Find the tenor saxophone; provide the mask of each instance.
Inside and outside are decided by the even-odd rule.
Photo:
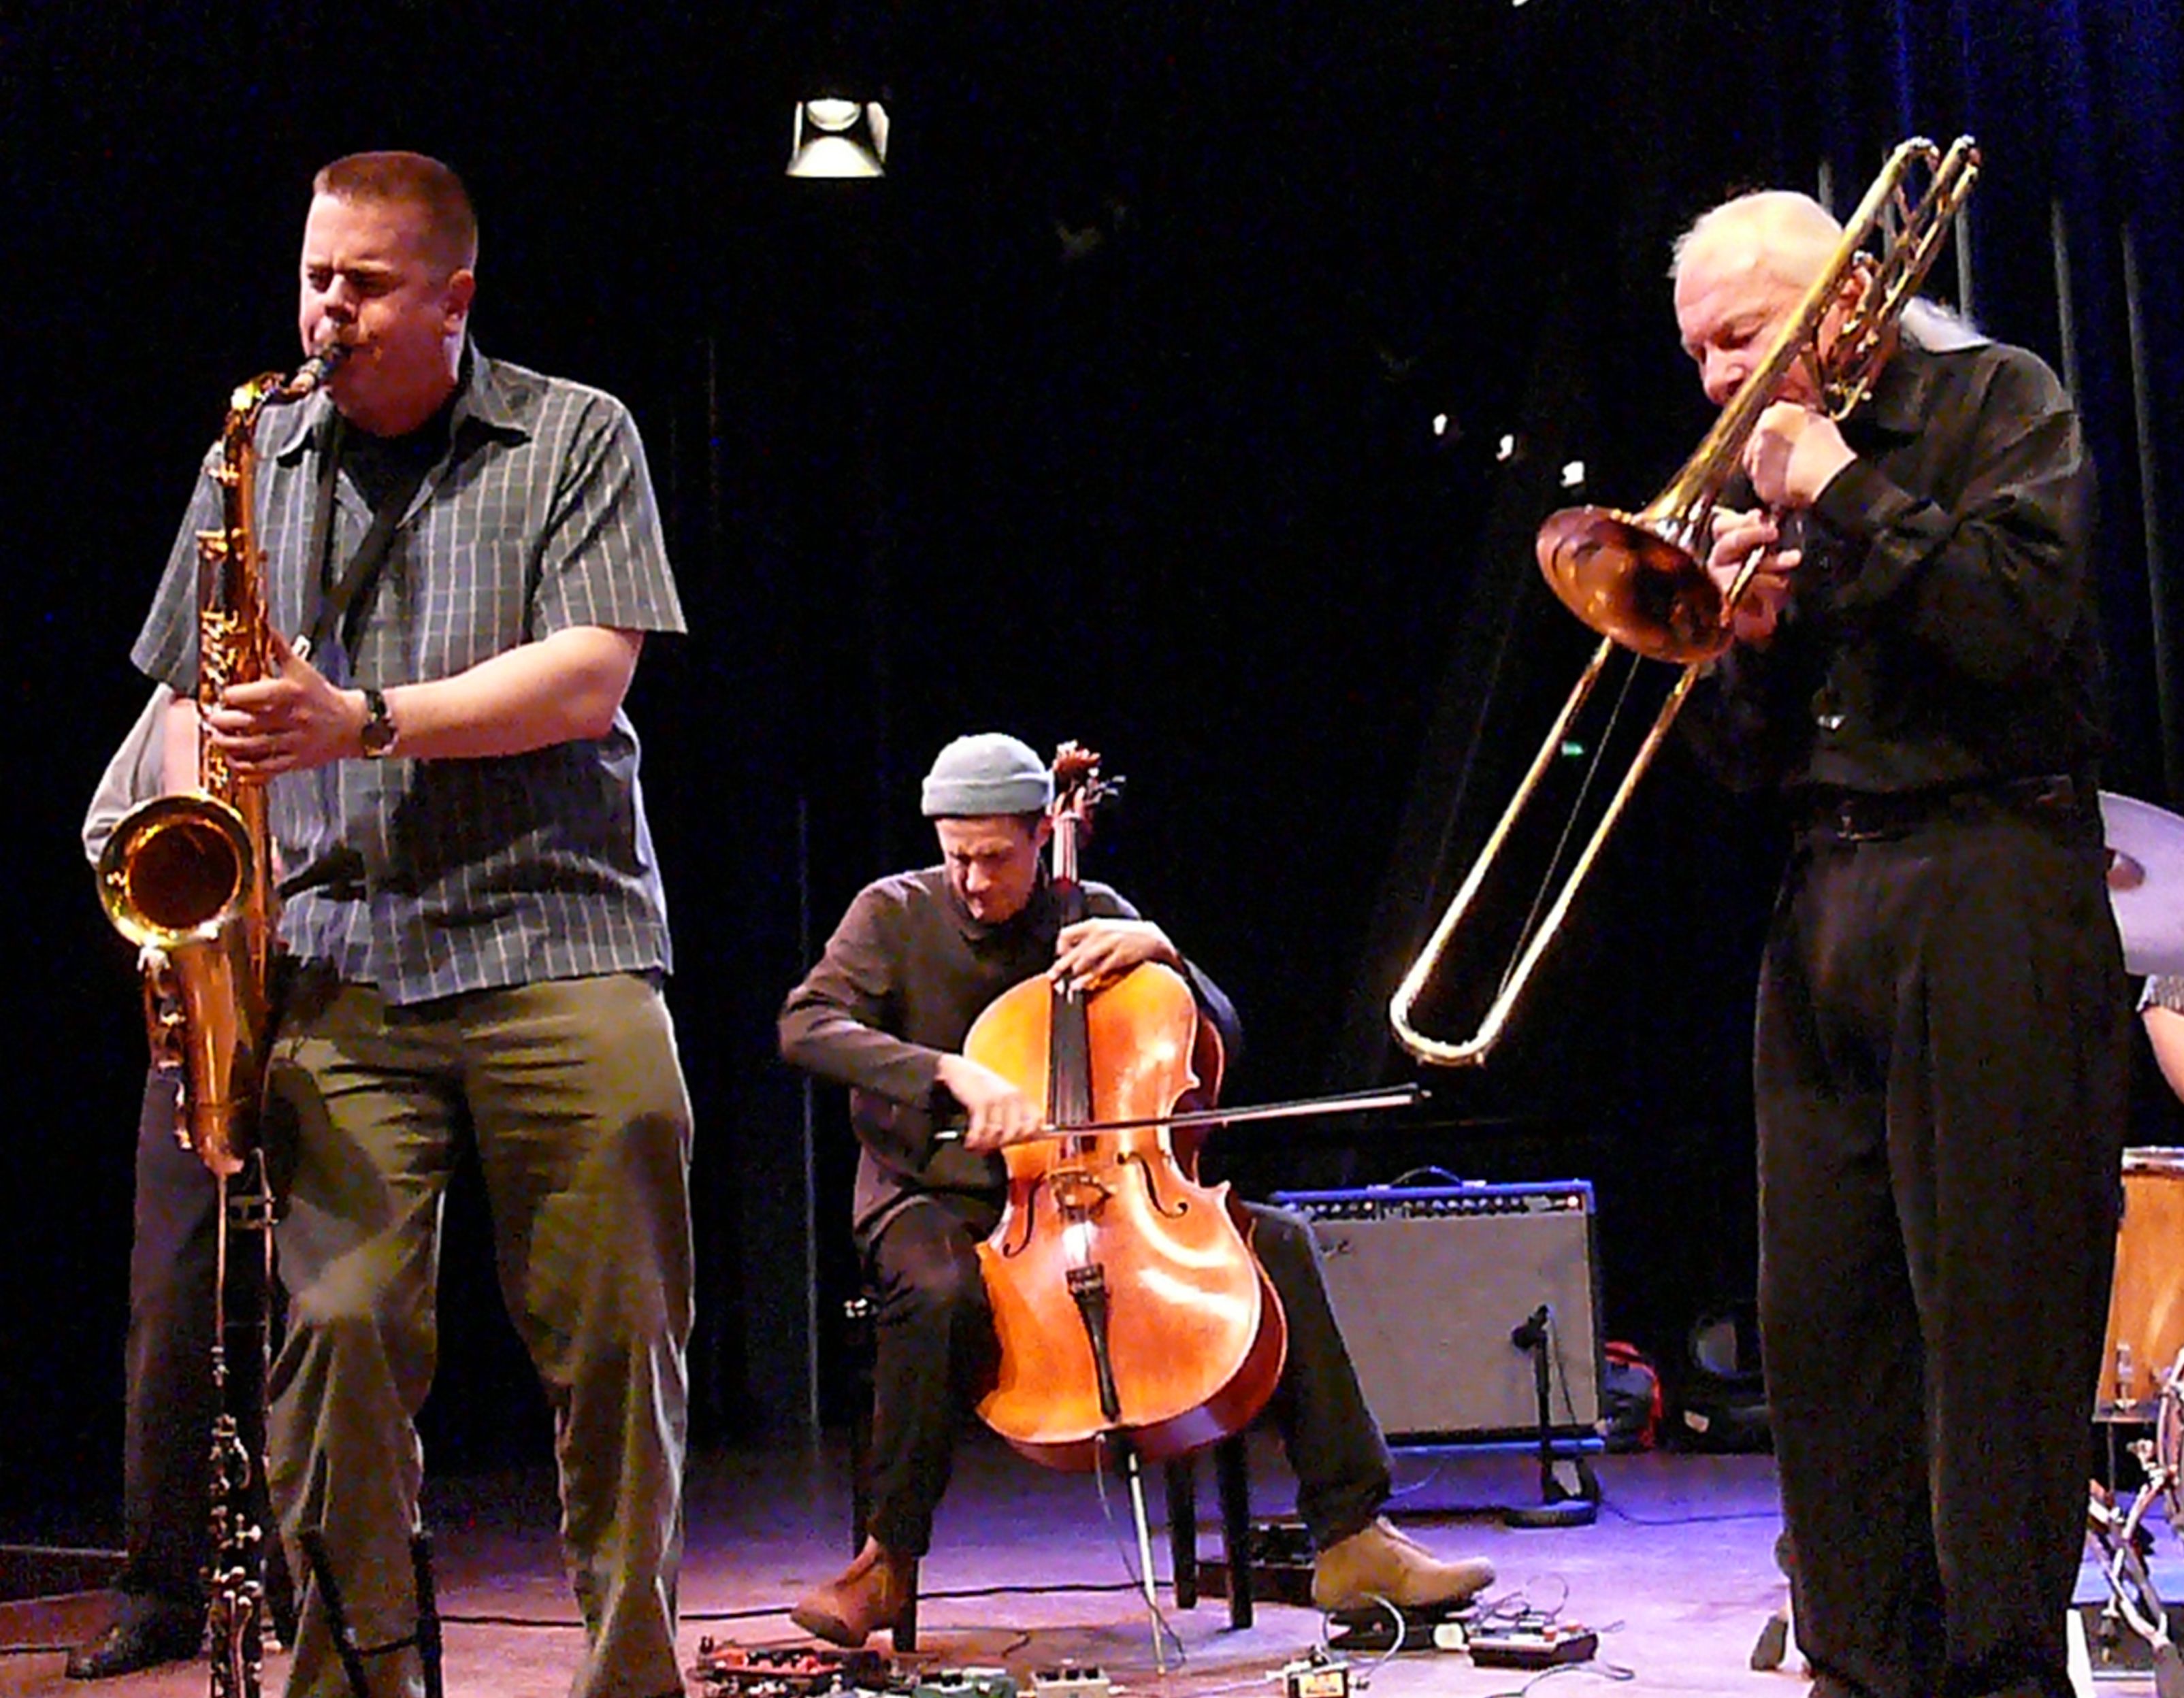
[[[196,790],[152,799],[118,822],[96,869],[102,904],[112,924],[137,947],[153,1064],[180,1080],[177,1136],[209,1169],[219,1190],[211,1361],[216,1411],[211,1436],[208,1622],[212,1698],[259,1698],[265,1631],[264,1530],[257,1523],[249,1489],[262,1473],[238,1416],[229,1358],[231,1228],[254,1233],[259,1244],[257,1287],[235,1306],[257,1342],[254,1400],[263,1431],[272,1203],[258,1138],[270,1015],[276,915],[268,805],[264,784],[239,776],[211,740],[202,715],[229,685],[260,680],[274,670],[265,563],[255,526],[255,427],[265,407],[301,400],[319,387],[347,352],[335,344],[287,376],[266,373],[232,392],[212,476],[220,489],[220,523],[197,534],[199,733]]]
[[[140,949],[148,1033],[154,1065],[179,1077],[182,1089],[177,1135],[219,1177],[237,1176],[254,1149],[258,1101],[263,1083],[275,916],[267,800],[263,783],[242,781],[199,721],[197,789],[149,800],[126,814],[114,830],[96,869],[102,904],[113,926]],[[320,387],[347,351],[337,343],[287,377],[267,373],[234,390],[220,437],[220,462],[211,474],[220,489],[220,523],[198,533],[198,668],[194,695],[202,710],[231,685],[263,679],[273,670],[263,548],[254,534],[255,426],[265,407],[300,400]]]

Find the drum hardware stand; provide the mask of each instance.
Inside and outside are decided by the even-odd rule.
[[[2144,1483],[2121,1509],[2114,1494],[2098,1482],[2092,1484],[2087,1513],[2088,1533],[2101,1553],[2103,1574],[2111,1596],[2099,1616],[2102,1642],[2114,1645],[2126,1626],[2150,1646],[2157,1698],[2184,1698],[2184,1658],[2170,1635],[2168,1617],[2147,1565],[2153,1541],[2142,1525],[2148,1511],[2158,1498],[2165,1503],[2173,1530],[2184,1539],[2184,1353],[2161,1378],[2156,1405],[2156,1439],[2136,1440],[2129,1448],[2144,1475]]]
[[[370,1698],[365,1660],[390,1655],[415,1645],[421,1667],[426,1698],[443,1698],[441,1619],[437,1610],[429,1535],[419,1531],[410,1540],[414,1590],[417,1606],[417,1627],[411,1635],[375,1646],[361,1646],[348,1617],[322,1529],[312,1528],[301,1534],[300,1540],[328,1618],[330,1634],[354,1698]]]
[[[2102,1642],[2113,1645],[2125,1626],[2150,1645],[2157,1698],[2184,1698],[2184,1662],[2170,1634],[2166,1612],[2154,1588],[2145,1559],[2151,1541],[2141,1527],[2145,1509],[2158,1492],[2151,1483],[2120,1512],[2106,1490],[2094,1486],[2088,1506],[2088,1529],[2103,1556],[2103,1573],[2111,1595],[2100,1617]]]

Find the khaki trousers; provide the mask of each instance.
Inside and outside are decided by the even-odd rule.
[[[445,1186],[465,1146],[475,1149],[490,1203],[501,1293],[546,1391],[554,1423],[564,1554],[587,1630],[576,1698],[647,1698],[682,1690],[675,1636],[693,1283],[688,1183],[691,1117],[666,1004],[649,980],[616,975],[472,993],[391,1009],[370,986],[303,983],[292,999],[274,1050],[267,1142],[282,1210],[276,1236],[290,1322],[271,1376],[270,1484],[303,1605],[288,1698],[348,1698],[324,1605],[299,1544],[306,1529],[322,1534],[348,1619],[365,1649],[410,1639],[418,1623],[408,1548],[418,1523],[423,1458],[415,1422],[432,1380],[437,1348],[436,1287]],[[422,1673],[414,1647],[367,1658],[372,1698],[417,1698]]]

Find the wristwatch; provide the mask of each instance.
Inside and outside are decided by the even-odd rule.
[[[367,687],[363,689],[366,709],[366,717],[360,732],[362,754],[370,759],[382,759],[393,751],[398,739],[398,730],[393,720],[385,695],[377,688]]]

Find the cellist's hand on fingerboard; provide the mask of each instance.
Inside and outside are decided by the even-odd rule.
[[[1138,966],[1156,961],[1180,969],[1180,953],[1160,927],[1148,921],[1105,917],[1084,920],[1063,928],[1058,936],[1056,959],[1047,977],[1059,983],[1073,983],[1088,990],[1097,990]]]

